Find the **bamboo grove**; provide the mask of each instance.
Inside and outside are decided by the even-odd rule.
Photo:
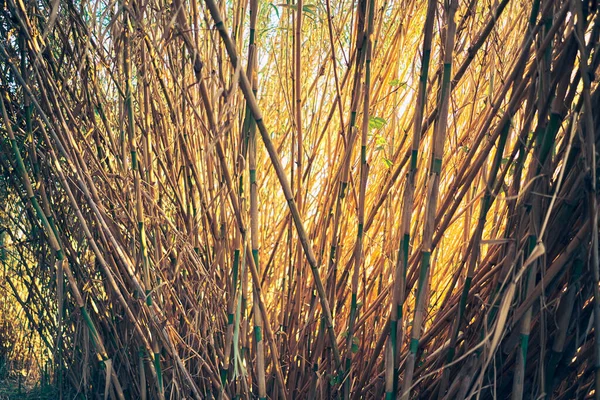
[[[596,146],[600,136],[600,89],[598,83],[600,16],[596,0],[300,0],[275,3],[264,0],[51,0],[4,0],[0,13],[0,155],[1,361],[14,369],[24,369],[29,378],[52,387],[60,398],[165,399],[384,399],[567,399],[600,398],[600,276]]]

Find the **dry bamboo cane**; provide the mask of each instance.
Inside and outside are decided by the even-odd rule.
[[[335,212],[333,219],[331,246],[329,260],[329,264],[327,274],[331,276],[328,288],[330,302],[336,301],[335,300],[337,266],[339,257],[338,251],[339,241],[340,220],[342,217],[342,211],[343,203],[347,193],[349,168],[356,135],[355,129],[357,113],[361,94],[361,85],[360,81],[363,64],[363,59],[365,55],[364,35],[363,31],[367,0],[360,0],[357,9],[358,26],[357,29],[357,55],[355,59],[355,67],[353,87],[351,95],[351,112],[349,125],[347,130],[345,151],[339,171],[338,170],[340,181],[338,195],[336,199]],[[333,310],[334,305],[333,302],[331,305]]]
[[[457,317],[452,328],[453,332],[448,356],[447,363],[451,362],[454,355],[454,348],[456,337],[460,328],[460,324],[463,316],[468,293],[477,259],[473,254],[469,254],[469,266],[467,274],[467,278],[464,286]],[[477,244],[480,240],[486,213],[490,206],[491,199],[496,196],[488,193],[482,201],[482,207],[480,211],[480,220],[475,234],[472,239]],[[532,16],[530,20],[531,33],[525,37],[521,48],[526,48],[531,42],[533,34],[539,30],[533,27],[537,10],[535,3],[532,8]],[[501,138],[502,149],[503,148],[510,125],[508,120],[502,122],[500,126],[502,131]],[[497,156],[490,177],[495,178],[500,161]],[[448,377],[448,372],[444,372],[446,376],[442,382],[442,386],[440,392],[440,396],[444,392]],[[511,116],[515,111],[514,105],[509,105],[509,113],[505,114],[504,119]],[[526,52],[523,51],[522,55],[516,65],[524,65]],[[553,31],[550,31],[543,42],[543,46],[549,43],[548,39],[553,35]],[[513,100],[516,99],[515,94],[521,91],[517,89],[514,94],[510,104],[514,104]],[[520,68],[515,68],[512,81],[515,79],[517,72]],[[507,84],[511,81],[506,81],[504,91],[508,89]],[[521,87],[526,82],[522,82],[517,86]],[[472,247],[477,250],[478,246],[474,244]],[[539,52],[543,51],[544,47],[540,47]],[[488,184],[493,185],[492,181],[490,179]]]
[[[587,173],[591,183],[588,188],[588,206],[589,219],[592,223],[590,249],[590,266],[592,270],[594,303],[593,304],[594,326],[594,373],[595,391],[594,396],[595,400],[600,400],[600,264],[598,230],[598,213],[596,172],[597,174],[596,149],[595,151],[596,135],[594,131],[594,121],[592,111],[590,71],[588,65],[589,56],[585,44],[585,20],[581,3],[573,2],[577,19],[577,23],[575,27],[575,36],[579,51],[579,67],[583,84],[583,102],[584,106],[583,121],[585,143],[587,147],[584,158]]]
[[[328,264],[327,274],[329,278],[327,282],[327,299],[330,305],[332,312],[335,310],[335,299],[337,275],[337,267],[339,259],[338,249],[340,237],[340,222],[342,218],[342,210],[348,185],[348,178],[350,162],[356,136],[355,127],[360,94],[360,79],[362,68],[364,53],[364,48],[363,29],[366,10],[366,0],[361,0],[357,8],[357,19],[358,23],[356,32],[357,38],[354,79],[351,97],[351,109],[350,120],[347,132],[345,150],[341,165],[336,175],[339,179],[338,194],[335,201],[335,211],[333,217],[332,224],[331,243]],[[321,349],[319,348],[314,350],[312,357],[314,361],[320,355]],[[312,316],[316,299],[315,297],[311,302],[310,313]],[[332,108],[329,116],[333,115],[334,109]],[[318,339],[320,347],[323,343]],[[323,336],[320,332],[319,338]]]
[[[300,216],[303,212],[303,197],[302,188],[303,166],[304,151],[303,150],[303,128],[302,107],[303,103],[302,94],[302,84],[303,80],[302,73],[302,35],[304,6],[303,5],[303,0],[297,0],[295,4],[296,8],[295,12],[292,16],[293,34],[293,49],[292,53],[293,65],[293,125],[295,136],[295,141],[292,135],[291,154],[295,160],[290,169],[292,190],[296,191],[295,197]],[[301,254],[301,246],[297,244],[296,249],[294,270],[295,270],[296,291],[295,300],[295,311],[299,316],[302,311],[304,287],[305,287],[303,265]],[[291,394],[295,388],[290,387],[294,382],[297,385],[296,375],[303,372],[306,360],[306,357],[298,357],[298,353],[294,361],[293,374],[293,379],[289,380],[290,390]],[[297,348],[302,349],[304,344],[302,342]],[[291,240],[292,250],[294,241],[292,235]]]
[[[352,290],[350,312],[348,320],[348,326],[346,346],[346,358],[344,387],[343,394],[345,399],[349,399],[352,386],[352,356],[355,344],[354,340],[355,322],[357,317],[358,309],[357,305],[359,272],[363,259],[364,226],[366,193],[369,169],[369,165],[367,162],[367,140],[369,127],[371,84],[371,74],[373,29],[375,9],[375,0],[369,0],[367,15],[366,35],[365,84],[363,106],[360,158],[360,179],[358,209],[357,236],[354,251],[354,269],[352,278],[351,289]]]
[[[87,311],[82,297],[70,267],[59,244],[58,240],[36,198],[31,181],[24,166],[24,164],[4,105],[5,98],[0,99],[0,109],[5,127],[11,141],[12,148],[16,159],[17,167],[26,190],[29,201],[34,208],[50,244],[52,248],[56,253],[56,266],[58,271],[60,263],[62,269],[67,276],[68,281],[78,306],[83,316],[92,338],[97,348],[100,361],[107,367],[107,382],[111,382],[114,389],[119,399],[124,400],[125,398],[115,370],[111,368],[112,364],[112,360],[107,353],[102,340],[96,328]]]
[[[256,176],[257,172],[256,135],[255,128],[255,124],[251,121],[249,144],[248,148],[249,160],[250,198],[250,232],[252,248],[252,253],[257,272],[260,272],[259,263],[259,238],[258,215],[257,180]],[[256,345],[256,362],[258,385],[258,394],[260,399],[266,399],[265,363],[264,350],[264,343],[262,337],[262,320],[258,302],[257,294],[255,292],[254,297],[254,333]],[[251,61],[254,65],[256,61],[256,53]],[[251,78],[255,83],[256,77],[255,74]]]
[[[406,279],[410,249],[410,232],[414,199],[422,125],[426,102],[427,84],[431,54],[431,46],[436,8],[434,0],[428,0],[426,19],[424,25],[423,49],[415,114],[414,113],[412,144],[410,151],[410,166],[406,178],[406,182],[402,202],[401,238],[398,250],[394,274],[393,295],[390,316],[389,338],[387,339],[386,374],[386,400],[395,399],[398,386],[398,366],[403,335],[402,322],[402,312],[405,295]]]
[[[525,366],[526,368],[528,342],[531,329],[532,307],[525,314],[521,321],[520,331],[521,337],[521,342],[519,347],[519,351],[516,352],[516,365],[513,380],[512,399],[522,399],[524,390]],[[535,279],[537,272],[537,263],[534,263],[530,268],[525,281],[525,298],[531,294],[535,286]],[[528,250],[525,254],[525,259],[531,252],[535,245],[535,237],[531,235],[528,239]]]
[[[302,213],[302,203],[303,205],[302,190],[303,162],[303,149],[302,102],[302,54],[301,56],[302,40],[303,8],[303,0],[297,0],[296,5],[296,17],[294,29],[294,59],[295,63],[294,70],[294,90],[295,106],[294,110],[295,114],[296,144],[296,161],[297,177],[296,182],[297,186],[296,201],[300,213]],[[296,271],[301,271],[300,257],[298,252]]]
[[[343,121],[343,117],[342,102],[339,79],[338,79],[336,54],[335,50],[333,32],[331,9],[331,0],[326,0],[327,23],[328,29],[328,33],[330,48],[331,63],[334,76],[334,80],[336,92],[336,99],[335,103],[338,103],[339,115],[340,121]],[[345,74],[342,83],[346,80],[347,74]],[[331,111],[335,108],[335,104],[334,104]],[[329,115],[333,115],[332,113]]]
[[[554,339],[551,352],[546,370],[545,388],[546,398],[551,398],[554,386],[554,376],[557,365],[561,358],[563,353],[571,318],[575,303],[575,297],[580,288],[579,280],[581,276],[583,268],[583,261],[581,257],[577,257],[574,262],[574,270],[568,285],[568,290],[562,298],[557,312],[558,318],[558,331]]]
[[[140,257],[142,264],[143,281],[145,288],[145,300],[149,308],[152,308],[152,288],[151,283],[144,216],[144,210],[141,189],[141,172],[139,165],[137,147],[135,140],[135,123],[133,105],[133,90],[131,78],[130,31],[129,12],[124,12],[124,65],[125,87],[125,107],[128,121],[127,128],[128,145],[131,157],[131,168],[134,180],[134,191],[136,206],[136,221],[138,226],[138,230],[140,247]],[[154,365],[157,377],[157,388],[159,399],[164,399],[164,393],[162,373],[160,362],[160,352],[157,341],[153,339],[154,361]],[[145,393],[145,387],[141,390]],[[143,372],[143,363],[141,369]]]
[[[509,0],[502,0],[495,9],[494,15],[490,16],[489,21],[477,36],[477,40],[469,48],[467,52],[467,56],[458,69],[452,80],[452,88],[456,87],[463,77],[477,54],[488,38],[498,20],[507,6]],[[393,185],[407,163],[410,159],[410,154],[406,154],[402,161],[397,165],[387,181],[381,195],[378,199],[368,215],[365,227],[365,231],[369,230],[377,212],[383,203]],[[439,109],[437,105],[422,123],[422,127],[420,132],[421,138],[433,122],[438,116]],[[445,209],[446,204],[440,208]],[[452,198],[449,196],[448,201]]]
[[[513,381],[512,399],[519,400],[523,398],[524,392],[524,384],[528,349],[530,337],[533,309],[529,308],[521,320],[520,332],[521,338],[519,349],[516,353],[516,363]],[[543,148],[549,148],[554,140],[553,123],[553,113],[549,125],[546,121],[546,117],[539,117],[538,130],[546,133],[539,141],[542,145],[535,150],[540,152],[538,168],[531,168],[529,178],[541,171],[547,172],[548,166],[546,159],[549,152]],[[550,61],[552,50],[551,46],[548,46],[540,63],[538,74],[538,97],[537,106],[539,116],[544,112],[544,104],[549,94],[550,76]],[[535,247],[541,223],[542,198],[535,196],[529,224],[531,232],[527,238],[524,256],[526,260]],[[535,287],[537,271],[539,262],[535,261],[530,265],[524,284],[525,291],[523,299],[527,298],[531,294]],[[543,181],[536,181],[536,192],[544,195],[547,191],[547,178],[543,177]],[[535,13],[540,4],[536,1],[532,9],[529,24],[529,30],[533,28],[537,17]],[[546,375],[542,374],[540,386],[543,390],[547,385],[544,381]],[[552,19],[545,26],[544,33],[547,34],[552,24]],[[540,360],[545,359],[544,352],[540,354]],[[552,10],[546,9],[545,14]],[[542,19],[546,18],[542,14]]]
[[[449,100],[451,92],[451,82],[453,53],[456,30],[456,24],[454,18],[458,5],[457,0],[447,0],[445,4],[445,11],[447,24],[446,33],[446,42],[444,48],[443,75],[439,100],[439,114],[434,133],[430,168],[427,186],[428,199],[426,207],[423,231],[423,240],[421,266],[417,291],[409,353],[406,362],[405,372],[402,390],[402,399],[409,400],[413,380],[413,376],[423,321],[427,307],[425,303],[429,284],[429,273],[431,250],[439,188],[440,177],[442,170],[442,163],[448,118]]]
[[[267,335],[272,358],[276,373],[276,381],[284,399],[287,397],[285,391],[285,386],[283,382],[283,376],[279,362],[279,357],[274,336],[271,328],[267,311],[261,296],[260,279],[250,247],[243,245],[246,241],[246,229],[242,219],[241,212],[237,197],[232,187],[231,177],[227,166],[224,152],[221,143],[217,139],[216,144],[216,150],[222,170],[226,185],[233,208],[237,225],[242,237],[242,244],[246,249],[246,255],[254,286],[254,289],[257,293],[256,299],[257,299]],[[198,57],[195,60],[195,72],[198,78],[199,87],[202,100],[205,107],[211,131],[217,132],[214,116],[204,81],[200,77],[202,64]],[[249,84],[246,74],[240,74],[241,79]],[[256,118],[256,114],[253,112],[257,124],[260,120]],[[250,92],[253,100],[254,98],[251,87]],[[184,10],[179,10],[182,15]],[[188,45],[189,41],[185,43]]]
[[[504,250],[506,254],[504,262],[504,266],[511,265],[514,263],[518,266],[522,265],[523,257],[519,258],[518,262],[513,261],[517,258],[518,245],[521,241],[523,227],[522,226],[525,221],[521,221],[520,217],[515,210],[516,201],[511,201],[508,206],[509,210],[509,219],[507,223],[506,236],[508,237],[514,232],[515,239],[506,245]],[[513,387],[512,396],[519,396],[518,392],[522,390],[522,386],[527,355],[528,337],[530,330],[531,313],[522,320],[520,329],[521,335],[521,346],[520,351],[515,351],[516,363],[513,380]],[[519,151],[519,158],[517,162],[518,170],[513,179],[513,183],[511,189],[511,193],[519,193],[521,182],[521,172],[524,162],[526,154],[525,143],[520,143],[513,151]],[[527,296],[535,286],[535,274],[533,271],[536,266],[532,266],[527,281],[522,287],[523,299]],[[527,102],[526,114],[533,114],[535,105],[535,89],[532,85]],[[527,251],[528,256],[535,245],[535,241],[531,235],[526,241]],[[523,132],[529,131],[531,121],[523,128]],[[503,180],[500,177],[498,185]]]
[[[259,232],[257,186],[257,169],[256,138],[255,133],[256,127],[248,106],[246,106],[246,113],[242,132],[243,138],[246,141],[248,150],[248,157],[250,193],[250,233],[253,258],[258,272],[260,273],[259,254]],[[258,397],[261,399],[266,399],[265,356],[264,353],[264,342],[262,337],[263,323],[256,291],[253,292],[254,334],[256,358],[256,370],[258,389]],[[249,9],[250,15],[249,45],[248,56],[248,64],[246,74],[249,81],[253,83],[255,94],[257,89],[256,63],[257,57],[257,48],[255,42],[256,21],[258,12],[258,4],[257,0],[251,0]]]
[[[291,189],[286,175],[262,118],[261,113],[246,76],[242,74],[239,81],[240,87],[246,100],[249,104],[266,148],[281,185],[287,202],[306,257],[311,269],[324,314],[327,329],[333,350],[335,362],[339,369],[341,365],[341,360],[339,350],[336,342],[336,338],[330,309],[322,282],[319,275],[317,262],[303,224]],[[216,27],[224,43],[230,59],[233,68],[237,68],[238,60],[237,53],[224,24],[221,18],[220,12],[214,0],[204,0],[210,12]]]
[[[360,79],[365,54],[364,47],[364,34],[363,29],[366,15],[366,0],[361,0],[357,6],[356,50],[354,79],[351,97],[351,111],[349,125],[347,130],[345,150],[339,170],[336,172],[335,179],[339,179],[339,186],[335,184],[338,192],[335,201],[335,210],[332,222],[331,244],[330,248],[327,273],[328,279],[326,283],[327,287],[327,297],[332,313],[336,310],[335,306],[337,283],[337,270],[339,258],[338,250],[340,238],[340,226],[342,218],[342,210],[346,195],[351,157],[356,137],[355,127],[360,95]],[[329,338],[325,343],[322,339],[324,334],[321,329],[316,340],[315,348],[312,352],[312,359],[316,368],[316,359],[320,356],[325,344],[332,341],[332,331],[329,332]],[[317,297],[313,296],[310,305],[309,314],[312,321]],[[336,377],[333,371],[328,372],[335,382],[341,377],[341,368],[339,368],[340,375]],[[328,349],[326,349],[325,360],[328,366],[332,363],[328,362]],[[333,116],[334,107],[332,107],[327,121]],[[329,330],[329,324],[325,321],[325,330]],[[325,383],[329,390],[329,379]],[[330,222],[328,217],[326,225]]]
[[[139,324],[133,314],[126,300],[119,289],[112,272],[104,257],[100,251],[93,237],[67,182],[54,151],[50,149],[50,155],[61,182],[76,213],[94,252],[99,261],[103,271],[106,275],[121,304],[122,304],[128,317],[133,324],[139,336],[145,343],[148,348],[148,344]],[[83,191],[91,207],[106,231],[107,235],[111,240],[123,262],[128,266],[129,273],[133,276],[130,262],[120,246],[112,235],[102,216],[96,204],[91,197],[92,196],[88,188],[81,179],[79,173],[79,169],[72,164],[72,160],[66,152],[54,130],[50,130],[60,151],[72,168],[74,168],[77,176],[77,182],[79,186]],[[33,104],[40,113],[41,117],[48,127],[52,126],[37,101],[33,100]],[[14,75],[31,97],[31,95],[28,88],[19,73],[11,65]],[[39,126],[47,143],[51,143],[43,125]],[[133,282],[138,292],[143,292],[142,287],[136,279]],[[3,57],[7,56],[4,49],[0,44],[0,51]],[[192,387],[196,386],[191,381]],[[65,273],[70,273],[65,270]]]
[[[493,29],[497,20],[502,14],[508,4],[508,0],[503,0],[496,9],[494,15],[490,17],[489,21],[477,36],[476,42],[469,48],[467,57],[459,68],[452,81],[452,88],[461,80],[478,51],[483,45]],[[375,217],[377,211],[385,199],[395,180],[401,171],[403,166],[411,158],[409,153],[398,166],[387,181],[383,190],[383,195],[379,197],[368,216],[365,227],[365,231],[368,231]],[[374,354],[363,375],[361,387],[363,386],[382,347],[383,341],[388,333],[387,328],[382,333],[377,343]],[[433,241],[434,245],[438,242],[441,234],[452,218],[455,208],[446,213],[446,220],[441,224],[441,228]],[[425,121],[421,130],[422,135],[430,125],[430,123],[439,115],[437,106],[429,115]],[[441,208],[443,210],[447,209],[449,201],[453,199],[453,196],[448,196],[446,201]],[[412,257],[406,265],[412,265],[416,258]],[[458,200],[455,204],[457,208],[459,204]],[[360,391],[355,396],[357,399]]]
[[[150,69],[147,63],[148,53],[146,47],[142,46],[142,61],[143,67],[141,70],[144,79],[143,90],[145,124],[144,151],[146,179],[150,189],[150,195],[152,203],[156,202],[156,174],[154,168],[152,157],[156,147],[151,138],[151,128],[150,119],[151,113],[150,98],[151,94],[150,89]],[[153,228],[153,236],[155,268],[160,269],[160,261],[162,257],[162,239],[161,230],[157,223]],[[157,386],[162,388],[163,384],[162,372],[160,379],[158,375],[160,370],[160,350],[157,335],[154,334],[152,344],[153,358],[154,362],[152,372],[156,371]],[[154,207],[151,210],[151,220],[156,220],[158,213]],[[159,204],[162,196],[158,200]]]

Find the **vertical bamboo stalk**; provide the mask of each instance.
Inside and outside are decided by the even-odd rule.
[[[579,280],[581,276],[584,264],[580,255],[573,262],[573,272],[569,281],[567,292],[563,296],[560,301],[559,307],[557,311],[558,322],[558,328],[553,342],[552,349],[545,372],[546,376],[545,382],[546,386],[545,391],[547,400],[552,397],[554,386],[554,381],[556,369],[562,357],[569,327],[576,299],[576,294],[579,292],[580,286]]]
[[[521,320],[520,329],[521,340],[519,349],[516,353],[516,363],[513,381],[512,400],[523,399],[525,371],[530,330],[531,326],[532,310],[530,307]],[[535,286],[535,281],[537,270],[537,262],[530,267],[525,281],[524,292],[526,298],[532,293]],[[526,260],[535,246],[536,242],[534,235],[530,235],[527,240],[527,250],[524,256]]]
[[[354,267],[351,285],[351,301],[350,312],[348,320],[348,327],[346,347],[346,362],[345,369],[346,377],[344,383],[344,398],[349,399],[352,385],[352,355],[354,351],[354,337],[355,323],[357,315],[357,307],[358,285],[359,273],[363,258],[363,248],[366,193],[369,169],[369,165],[367,162],[367,140],[369,128],[371,84],[371,70],[373,39],[373,28],[375,9],[375,0],[370,0],[367,15],[366,35],[365,84],[363,106],[362,126],[360,156],[360,179],[358,209],[357,234],[354,252]]]
[[[577,21],[575,28],[575,36],[579,51],[579,68],[583,84],[583,126],[585,130],[584,136],[586,148],[585,153],[586,172],[591,183],[588,187],[587,205],[589,218],[592,223],[590,249],[591,256],[590,265],[592,272],[594,301],[593,305],[594,325],[594,378],[594,396],[595,400],[600,400],[600,265],[598,229],[597,223],[598,219],[597,188],[597,163],[595,146],[596,138],[594,127],[593,107],[591,97],[591,88],[590,71],[588,63],[589,55],[585,45],[585,28],[586,20],[584,16],[581,3],[574,2]]]
[[[333,349],[334,357],[338,370],[341,365],[340,353],[337,345],[331,312],[322,281],[319,274],[317,261],[303,224],[288,180],[276,150],[272,142],[249,82],[246,76],[242,74],[239,80],[239,84],[246,100],[250,105],[251,110],[283,191],[287,202],[306,257],[311,269],[324,314],[328,335]],[[224,43],[232,65],[235,70],[239,60],[235,48],[221,17],[220,11],[214,0],[204,0]]]
[[[143,102],[142,102],[144,134],[143,141],[143,153],[145,178],[148,184],[151,201],[154,202],[156,198],[155,189],[155,178],[152,158],[153,150],[153,144],[151,130],[150,84],[150,72],[148,66],[147,53],[146,49],[143,45],[141,49],[142,66],[140,73],[142,80],[142,88]],[[152,230],[153,235],[154,255],[155,262],[158,263],[162,256],[162,251],[160,231],[159,226],[155,225]],[[143,358],[140,362],[140,379],[142,388],[142,394],[146,394],[146,380]],[[151,290],[151,284],[149,270],[149,265],[147,265],[144,274],[145,284],[147,288]],[[157,337],[153,337],[153,346],[154,350],[153,359],[156,360],[159,356]],[[157,379],[162,379],[162,372],[159,365],[155,365],[154,369],[157,375]],[[157,216],[155,209],[151,207],[150,216],[151,220],[155,220]],[[140,357],[144,358],[147,350],[142,347],[140,349]],[[152,302],[152,297],[147,293],[148,301]],[[147,256],[146,262],[149,264],[151,256]]]
[[[427,200],[423,231],[421,265],[417,290],[415,307],[409,353],[407,357],[402,392],[402,398],[406,400],[410,398],[413,376],[423,321],[427,307],[425,299],[429,290],[429,274],[433,235],[435,228],[435,217],[439,192],[440,177],[442,170],[442,164],[448,117],[449,104],[451,89],[451,83],[453,52],[456,30],[456,24],[454,18],[458,5],[458,0],[445,0],[445,11],[447,24],[446,33],[446,40],[444,48],[443,73],[439,101],[439,114],[434,133],[431,157],[431,162],[427,186]]]
[[[251,115],[250,117],[249,144],[248,148],[249,162],[250,198],[250,234],[251,238],[252,254],[257,271],[260,272],[259,255],[259,233],[257,186],[257,176],[256,127]],[[253,295],[254,299],[253,303],[254,313],[254,335],[256,347],[256,362],[258,386],[258,394],[260,399],[266,399],[264,343],[262,335],[263,324],[260,309],[258,304],[259,300],[255,291]],[[253,84],[255,90],[256,88],[256,71],[254,71],[251,77]],[[248,61],[256,66],[256,52],[252,56],[254,58]],[[256,12],[256,8],[251,5],[251,13]]]
[[[296,168],[297,172],[296,183],[296,200],[299,211],[302,213],[302,192],[303,160],[303,137],[302,114],[302,51],[302,36],[303,14],[303,0],[297,0],[296,5],[296,18],[294,30],[294,59],[295,63],[294,70],[294,93],[295,103],[294,108],[296,135]]]
[[[361,92],[361,86],[360,82],[363,63],[363,58],[365,55],[364,34],[363,30],[365,21],[367,0],[359,0],[357,8],[357,38],[354,80],[351,96],[351,106],[349,126],[347,130],[345,151],[340,168],[340,179],[338,193],[332,225],[332,233],[328,272],[330,279],[327,287],[329,295],[328,299],[333,309],[335,300],[337,268],[339,256],[338,249],[340,239],[339,234],[340,224],[343,204],[348,186],[348,178],[350,162],[356,136],[355,130],[356,120]]]
[[[329,254],[327,271],[328,277],[326,299],[333,313],[335,310],[335,301],[337,278],[337,269],[339,258],[338,250],[340,238],[340,228],[342,217],[342,210],[347,192],[350,162],[356,136],[355,129],[357,113],[360,99],[361,87],[360,81],[365,53],[364,24],[365,24],[367,0],[360,0],[357,5],[356,18],[357,22],[356,31],[356,50],[354,80],[351,95],[351,108],[349,125],[347,130],[345,151],[340,167],[338,192],[335,202],[335,209],[332,222],[331,244]],[[332,332],[327,322],[321,326],[329,331],[329,342],[332,342]],[[312,316],[315,297],[312,297],[310,312]],[[317,345],[324,336],[320,330],[317,340]],[[313,358],[321,352],[318,347],[313,354]],[[325,385],[329,387],[329,380],[325,380]],[[336,343],[331,343],[332,347],[336,347]],[[323,305],[323,297],[319,296],[322,303]],[[327,353],[323,356],[327,360]],[[334,375],[330,370],[329,375]],[[326,315],[323,316],[328,319]]]
[[[406,280],[410,250],[410,232],[414,202],[416,179],[418,169],[419,147],[421,140],[421,134],[426,102],[427,85],[431,52],[431,46],[436,8],[435,0],[428,0],[424,31],[422,55],[416,106],[413,123],[413,133],[410,154],[410,168],[406,178],[406,182],[402,202],[401,236],[394,273],[394,278],[392,304],[390,315],[389,337],[387,341],[386,372],[386,400],[395,399],[398,386],[398,366],[403,335],[402,322],[403,304],[405,296]]]
[[[302,193],[304,146],[303,118],[302,113],[302,83],[304,80],[302,76],[302,37],[304,5],[303,0],[296,0],[296,11],[292,18],[294,31],[293,46],[293,59],[294,63],[293,70],[293,80],[294,86],[293,90],[294,112],[295,144],[292,135],[292,147],[291,152],[293,158],[295,155],[295,163],[291,164],[292,191],[295,182],[296,202],[300,215],[303,215],[303,193]],[[305,284],[304,279],[303,261],[301,255],[301,246],[297,244],[295,258],[295,276],[296,286],[295,307],[296,315],[301,315],[303,307],[303,299]],[[296,367],[300,366],[300,370],[304,366],[306,357],[298,357],[295,361]],[[298,348],[303,349],[307,343],[302,343]],[[305,372],[294,370],[295,374]]]
[[[133,104],[133,95],[130,41],[131,27],[129,12],[124,12],[124,67],[123,67],[125,78],[125,109],[127,116],[127,133],[128,143],[131,159],[131,168],[134,181],[134,191],[136,208],[135,212],[139,238],[140,250],[140,258],[142,265],[142,270],[145,293],[145,301],[148,307],[152,308],[152,294],[148,250],[145,225],[144,209],[141,188],[141,177],[142,173],[139,164],[136,140],[135,123]],[[157,340],[153,339],[154,361],[154,366],[157,376],[157,390],[160,399],[164,398],[164,389],[162,371],[160,360],[160,348]]]
[[[511,120],[515,109],[509,105],[509,110],[504,116],[499,126],[500,134],[498,145],[487,179],[487,185],[480,206],[479,218],[470,244],[471,252],[464,257],[467,264],[467,272],[455,319],[451,327],[450,342],[445,364],[450,364],[454,360],[456,342],[464,317],[468,298],[475,272],[475,268],[479,261],[480,245],[486,220],[487,214],[497,194],[496,190],[501,186],[496,181],[499,169],[501,165],[504,150],[511,127]],[[529,32],[523,40],[523,49],[531,42],[531,37],[539,7],[539,0],[535,0],[532,5],[529,22]],[[518,88],[523,86],[524,82],[516,73],[524,68],[524,58],[519,58],[514,71],[515,75],[513,86],[513,96],[511,100],[511,105],[517,98]],[[439,395],[444,395],[448,385],[450,370],[444,369]],[[492,318],[495,312],[493,308],[488,317]]]

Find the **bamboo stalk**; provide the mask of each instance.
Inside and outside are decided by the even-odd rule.
[[[363,107],[360,158],[360,183],[358,207],[357,236],[354,251],[354,268],[352,278],[352,288],[350,312],[348,320],[348,324],[346,348],[345,382],[344,397],[349,400],[352,384],[352,355],[354,351],[354,342],[355,322],[357,317],[358,309],[357,305],[359,272],[363,261],[363,252],[365,208],[366,195],[369,167],[367,160],[367,137],[369,129],[370,113],[371,79],[371,69],[373,46],[373,39],[375,11],[375,0],[370,0],[367,13],[366,35],[365,80]]]
[[[591,231],[590,251],[591,255],[590,267],[592,271],[593,283],[594,307],[593,305],[595,338],[594,343],[595,389],[594,398],[600,400],[600,285],[600,263],[598,247],[598,231],[597,227],[598,213],[598,208],[596,190],[596,160],[595,139],[593,135],[594,125],[592,114],[591,85],[588,67],[588,54],[585,45],[585,20],[581,4],[576,4],[577,24],[575,28],[575,36],[580,54],[579,63],[583,86],[584,122],[583,126],[585,130],[584,138],[587,149],[584,153],[584,160],[591,182],[588,197],[588,211],[590,220],[593,224]]]
[[[388,353],[386,360],[386,399],[395,399],[398,386],[398,368],[403,331],[402,327],[403,305],[405,297],[406,279],[410,249],[410,233],[416,181],[422,125],[426,102],[427,85],[431,52],[431,46],[436,7],[434,1],[428,1],[424,30],[423,49],[419,79],[419,86],[417,94],[417,106],[414,117],[412,143],[410,153],[410,169],[406,177],[406,182],[402,202],[403,206],[402,211],[401,239],[398,249],[394,278],[392,308],[390,314],[390,329],[389,338],[387,343]]]
[[[310,244],[288,181],[281,165],[281,163],[264,124],[261,113],[259,109],[247,78],[241,74],[239,82],[244,96],[249,104],[258,128],[270,157],[274,168],[276,172],[284,193],[307,260],[311,268],[325,317],[326,325],[333,350],[336,363],[339,367],[341,363],[340,354],[335,341],[335,335],[331,313],[323,285],[318,272],[317,262]],[[235,68],[238,62],[238,57],[220,15],[218,8],[213,0],[206,0],[206,4],[209,10],[227,50],[232,66]]]
[[[448,118],[449,102],[451,90],[451,77],[454,43],[456,28],[454,17],[458,4],[455,0],[451,0],[445,4],[445,14],[447,22],[446,39],[444,50],[443,80],[440,91],[439,106],[440,111],[435,130],[433,141],[430,170],[427,185],[428,200],[427,202],[423,232],[423,239],[421,267],[417,291],[410,346],[406,363],[404,379],[402,389],[402,399],[409,399],[413,380],[414,367],[416,360],[424,315],[427,307],[425,303],[429,289],[429,275],[431,248],[439,188],[440,177],[442,170],[442,163]]]
[[[230,17],[232,42],[196,3],[147,1],[104,7],[93,2],[79,5],[9,1],[0,29],[8,39],[0,44],[6,111],[33,192],[64,257],[60,264],[28,196],[9,135],[0,133],[0,256],[7,293],[0,295],[0,339],[14,344],[11,363],[27,362],[31,377],[39,373],[42,388],[67,398],[73,393],[118,397],[111,376],[117,374],[125,397],[244,398],[387,398],[397,397],[400,373],[413,398],[526,397],[530,394],[557,398],[594,397],[595,371],[594,306],[593,239],[593,153],[600,93],[597,89],[599,18],[594,2],[547,1],[527,7],[505,0],[488,8],[470,0],[457,9],[454,45],[450,52],[456,69],[447,85],[444,67],[448,34],[447,15],[441,18],[439,50],[432,50],[435,4],[360,1],[266,4],[243,0],[215,5],[219,15]],[[418,168],[420,152],[439,154],[440,111],[447,106],[440,172]],[[415,354],[403,336],[411,325],[419,340]],[[76,286],[95,333],[91,335],[72,287]],[[111,360],[102,364],[94,337],[98,336]],[[423,268],[423,252],[435,253],[427,270]],[[267,154],[256,141],[256,128],[266,141]],[[429,73],[425,54],[438,68]],[[61,269],[68,280],[62,291]]]
[[[7,99],[3,98],[0,102],[0,106],[6,130],[9,136],[19,172],[27,193],[28,199],[35,211],[51,246],[56,253],[56,265],[57,271],[63,270],[66,275],[76,300],[78,306],[88,327],[91,336],[97,348],[98,354],[100,358],[100,362],[110,365],[113,361],[108,356],[101,338],[85,307],[85,304],[67,261],[65,260],[63,251],[51,227],[45,214],[39,205],[33,190],[30,178],[27,173],[13,132],[11,126],[4,103]],[[111,376],[107,378],[116,392],[119,399],[125,399],[117,376],[114,370],[111,370]]]

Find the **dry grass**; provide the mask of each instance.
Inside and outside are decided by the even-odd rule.
[[[598,82],[600,15],[595,1],[525,0],[375,0],[272,3],[255,1],[159,1],[28,2],[8,0],[0,11],[1,120],[0,125],[0,247],[3,273],[0,321],[15,321],[15,352],[9,358],[29,363],[39,376],[48,376],[59,397],[105,395],[114,398],[514,398],[600,398],[600,310],[596,176],[600,101]]]

